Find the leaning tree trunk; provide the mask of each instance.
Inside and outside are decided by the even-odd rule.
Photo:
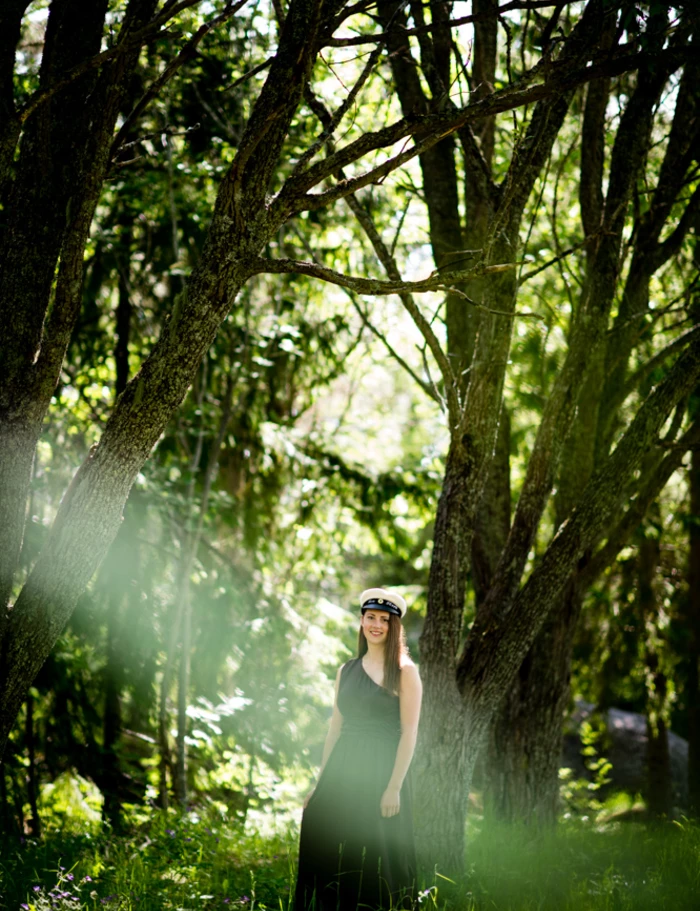
[[[156,344],[118,400],[99,441],[76,474],[63,499],[45,545],[10,614],[0,613],[0,750],[1,756],[28,686],[44,663],[80,596],[101,563],[121,524],[124,504],[135,479],[170,418],[183,399],[204,356],[244,283],[260,269],[255,259],[289,214],[280,201],[272,217],[268,194],[290,124],[300,102],[317,53],[316,35],[320,26],[322,3],[311,0],[291,4],[268,75],[254,105],[233,162],[221,183],[208,235],[200,258],[182,294],[178,296]],[[69,316],[59,298],[79,295],[84,244],[104,172],[89,173],[97,192],[80,207],[80,229],[74,232],[69,254],[67,271],[59,272],[53,308],[47,320],[62,340],[74,322],[61,334],[51,321]],[[109,141],[104,151],[105,167],[109,164],[114,122],[106,124]],[[47,354],[60,365],[65,347],[53,345]],[[147,0],[135,5],[150,18]],[[0,390],[0,427],[6,403]],[[56,381],[43,377],[49,385],[48,403]],[[38,320],[36,341],[41,342],[42,319]],[[14,365],[18,379],[25,365],[19,362]],[[117,94],[113,107],[118,110],[121,95]],[[25,265],[15,274],[16,279],[26,271]],[[9,575],[0,585],[11,586]],[[0,326],[0,342],[6,341]],[[131,57],[138,59],[138,46]]]

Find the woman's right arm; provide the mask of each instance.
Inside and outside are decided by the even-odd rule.
[[[338,694],[339,684],[342,670],[342,666],[338,671],[336,676],[334,701],[332,715],[328,732],[325,741],[321,765],[319,771],[318,777],[319,779],[327,762],[340,735],[343,721],[342,716],[338,708]],[[303,806],[306,807],[315,789],[315,785],[305,798]]]

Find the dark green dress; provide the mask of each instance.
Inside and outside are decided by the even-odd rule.
[[[342,667],[338,693],[338,707],[343,719],[342,730],[302,818],[295,911],[355,911],[359,909],[411,908],[414,894],[415,858],[410,787],[407,776],[400,794],[400,811],[395,817],[381,817],[380,802],[392,774],[400,735],[399,698],[378,685],[367,675],[360,659],[353,659]]]

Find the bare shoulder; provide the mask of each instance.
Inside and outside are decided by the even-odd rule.
[[[418,669],[413,661],[407,656],[402,659],[400,667],[401,671],[401,680],[402,684],[405,682],[411,684],[420,683],[420,678]]]

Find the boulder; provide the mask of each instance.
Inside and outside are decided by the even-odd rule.
[[[585,721],[603,717],[605,722],[605,734],[596,746],[599,755],[604,756],[611,762],[612,768],[607,777],[612,780],[605,788],[607,792],[621,790],[645,795],[647,786],[646,758],[648,738],[645,715],[613,708],[600,711],[592,704],[578,699],[573,712],[567,721],[563,746],[562,766],[571,768],[575,778],[592,779],[592,775],[585,765],[585,758],[582,754],[581,725]],[[688,742],[683,738],[670,731],[668,735],[675,806],[685,810],[688,802]]]

